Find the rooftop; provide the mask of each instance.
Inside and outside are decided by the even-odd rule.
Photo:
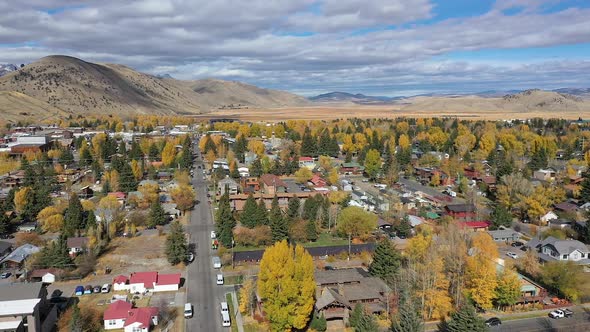
[[[40,251],[40,248],[30,244],[25,244],[17,248],[7,256],[1,261],[0,262],[1,263],[8,261],[19,263],[23,262],[28,256],[32,254]]]
[[[13,284],[0,286],[0,303],[6,301],[14,301],[32,299],[38,299],[40,294],[43,287],[42,283],[15,283]]]

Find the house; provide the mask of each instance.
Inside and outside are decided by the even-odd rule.
[[[488,231],[488,234],[492,237],[494,241],[499,242],[514,242],[519,240],[520,238],[520,233],[517,232],[511,229],[499,229],[501,230],[496,230]]]
[[[219,195],[223,195],[226,191],[227,190],[231,196],[238,193],[238,183],[233,179],[228,176],[225,176],[227,177],[223,179],[218,182],[217,193]]]
[[[466,229],[471,230],[476,232],[481,231],[487,231],[492,222],[487,221],[463,221],[458,223],[458,226],[463,229]]]
[[[309,169],[312,170],[316,167],[316,164],[313,158],[311,157],[305,157],[303,156],[299,158],[299,168],[304,167]]]
[[[472,204],[450,204],[445,207],[446,214],[457,220],[462,221],[471,221],[477,219],[476,207]]]
[[[548,294],[547,290],[539,284],[524,276],[517,272],[517,276],[520,282],[520,292],[521,298],[517,299],[516,303],[528,303],[541,302]],[[497,272],[502,273],[505,267],[503,263],[497,262],[496,267]]]
[[[577,264],[586,265],[590,264],[590,250],[586,245],[579,241],[575,240],[560,240],[551,236],[540,242],[536,247],[538,248],[540,260],[545,262],[554,261],[575,261]]]
[[[536,171],[534,171],[533,178],[542,181],[547,181],[547,182],[555,180],[556,174],[555,170],[549,169],[540,169]]]
[[[88,248],[87,249],[88,242],[88,238],[86,237],[71,237],[67,239],[67,244],[70,257],[71,256],[75,256],[86,251]]]
[[[157,179],[160,181],[168,181],[172,180],[173,177],[171,173],[169,172],[163,171],[159,171],[157,174]]]
[[[0,331],[22,331],[33,332],[50,331],[54,324],[57,318],[57,310],[52,310],[46,313],[47,303],[46,305],[47,289],[40,283],[18,283],[14,284],[8,284],[0,286]],[[45,330],[44,327],[50,327]]]
[[[564,212],[565,213],[576,213],[578,210],[578,206],[572,203],[568,202],[560,202],[562,203],[555,204],[554,207],[556,211]]]
[[[105,208],[97,207],[94,211],[95,216],[97,223],[102,222],[107,222],[107,223],[113,220],[114,214],[114,213],[113,209],[109,209]]]
[[[247,177],[241,179],[241,183],[242,191],[245,193],[254,193],[259,191],[260,189],[260,184],[257,178],[255,177]]]
[[[49,269],[39,269],[35,270],[31,273],[29,277],[30,277],[31,281],[35,282],[50,283],[54,283],[56,279],[56,274],[58,274],[59,270],[57,269],[51,268]]]
[[[124,329],[125,332],[149,332],[152,326],[156,326],[158,323],[158,316],[159,310],[155,307],[151,307],[133,308],[132,304],[128,302],[120,300],[117,300],[109,305],[109,306],[105,311],[103,317],[105,330],[118,329]]]
[[[314,174],[310,180],[311,181],[308,181],[312,183],[314,187],[323,187],[327,186],[327,181],[317,174]]]
[[[315,273],[316,287],[316,310],[328,320],[329,327],[334,328],[342,328],[347,324],[350,312],[357,303],[361,303],[368,312],[375,314],[386,312],[387,306],[387,300],[389,296],[390,289],[381,279],[374,277],[370,277],[366,271],[357,268],[355,269],[323,270],[317,270]]]
[[[564,219],[559,218],[557,219],[553,219],[548,222],[548,226],[554,228],[558,228],[563,229],[571,226],[574,223],[570,220]]]
[[[150,292],[171,291],[178,291],[181,282],[180,278],[180,274],[160,274],[154,271],[150,271],[148,272],[140,272],[132,273],[129,278],[122,275],[117,276],[113,281],[113,289],[116,291],[122,291],[127,290],[133,294]]]
[[[237,170],[241,178],[248,177],[250,176],[249,169],[246,167],[239,167]]]
[[[544,223],[545,224],[552,220],[558,219],[558,216],[553,211],[549,211],[544,215],[540,217],[540,221]]]
[[[286,192],[287,186],[278,176],[271,174],[264,174],[260,177],[260,181],[262,185],[262,189],[265,194],[273,195],[280,192]]]
[[[364,172],[365,168],[356,162],[350,162],[348,163],[343,163],[339,170],[340,173],[348,175],[362,175]]]
[[[126,276],[120,275],[116,277],[115,277],[113,281],[113,290],[116,291],[122,291],[127,290],[129,289],[128,285],[129,281],[129,278]]]
[[[412,215],[408,215],[408,221],[412,227],[413,228],[414,228],[424,223],[425,222],[424,219],[418,216]]]
[[[30,233],[36,230],[37,226],[37,223],[35,222],[27,222],[18,226],[17,229],[18,232]]]
[[[86,186],[82,188],[81,188],[78,194],[79,198],[82,199],[88,199],[93,197],[94,195],[94,191],[90,186]]]
[[[10,254],[0,261],[0,266],[8,268],[20,268],[28,257],[32,254],[40,251],[39,247],[29,244],[25,244],[13,250]]]
[[[175,218],[179,216],[181,213],[181,211],[177,209],[177,204],[173,203],[163,203],[162,206],[163,209],[166,214],[167,215]]]

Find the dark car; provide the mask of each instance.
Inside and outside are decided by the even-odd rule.
[[[485,321],[485,323],[488,327],[493,326],[497,326],[502,324],[502,323],[500,319],[496,317],[493,317]]]
[[[51,297],[52,298],[58,298],[62,296],[63,292],[61,291],[62,290],[56,289],[52,292]]]
[[[514,242],[510,245],[513,247],[519,247],[523,246],[523,243],[519,242]]]
[[[1,279],[6,279],[10,277],[11,276],[11,272],[4,272],[6,273],[2,273],[0,276]]]
[[[94,286],[93,289],[93,293],[101,293],[101,287],[99,286]]]

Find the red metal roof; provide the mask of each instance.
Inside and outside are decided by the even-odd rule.
[[[130,279],[128,277],[123,275],[120,275],[114,278],[114,283],[118,284],[121,283],[128,283],[126,282]]]
[[[132,308],[132,304],[128,302],[120,300],[118,300],[109,305],[109,306],[104,313],[104,320],[109,320],[122,319],[127,318],[129,310],[133,309]]]
[[[135,323],[141,323],[138,327],[143,328],[148,328],[151,324],[151,316],[157,316],[158,312],[158,308],[154,307],[146,307],[140,308],[132,309],[128,311],[128,315],[126,320],[124,326],[128,326]]]
[[[314,161],[312,157],[300,157],[299,160],[301,162],[308,161],[312,162]]]
[[[465,222],[460,222],[460,225],[464,227],[477,229],[478,228],[486,228],[490,226],[491,224],[491,222],[487,221],[467,221]]]
[[[130,277],[130,284],[136,284],[143,283],[145,288],[151,289],[156,281],[158,277],[158,273],[156,272],[135,272],[137,273],[132,273]]]
[[[160,274],[158,275],[156,284],[159,285],[179,285],[180,283],[180,276],[182,276],[178,273],[176,274]]]

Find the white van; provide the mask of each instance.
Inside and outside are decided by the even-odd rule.
[[[101,288],[101,293],[109,293],[111,289],[111,285],[109,284],[104,284]]]
[[[222,313],[226,312],[224,313],[229,313],[229,308],[227,302],[221,302],[221,311]]]
[[[221,261],[219,257],[218,256],[214,256],[212,259],[213,268],[216,269],[217,269],[221,268],[222,264],[221,266]]]
[[[218,285],[223,285],[224,283],[224,279],[222,274],[217,274],[216,283]]]
[[[190,303],[186,303],[184,307],[184,317],[187,318],[191,318],[193,315],[192,304]]]
[[[225,327],[230,327],[231,325],[231,323],[229,313],[225,312],[223,312],[221,313],[222,319],[222,326]]]

